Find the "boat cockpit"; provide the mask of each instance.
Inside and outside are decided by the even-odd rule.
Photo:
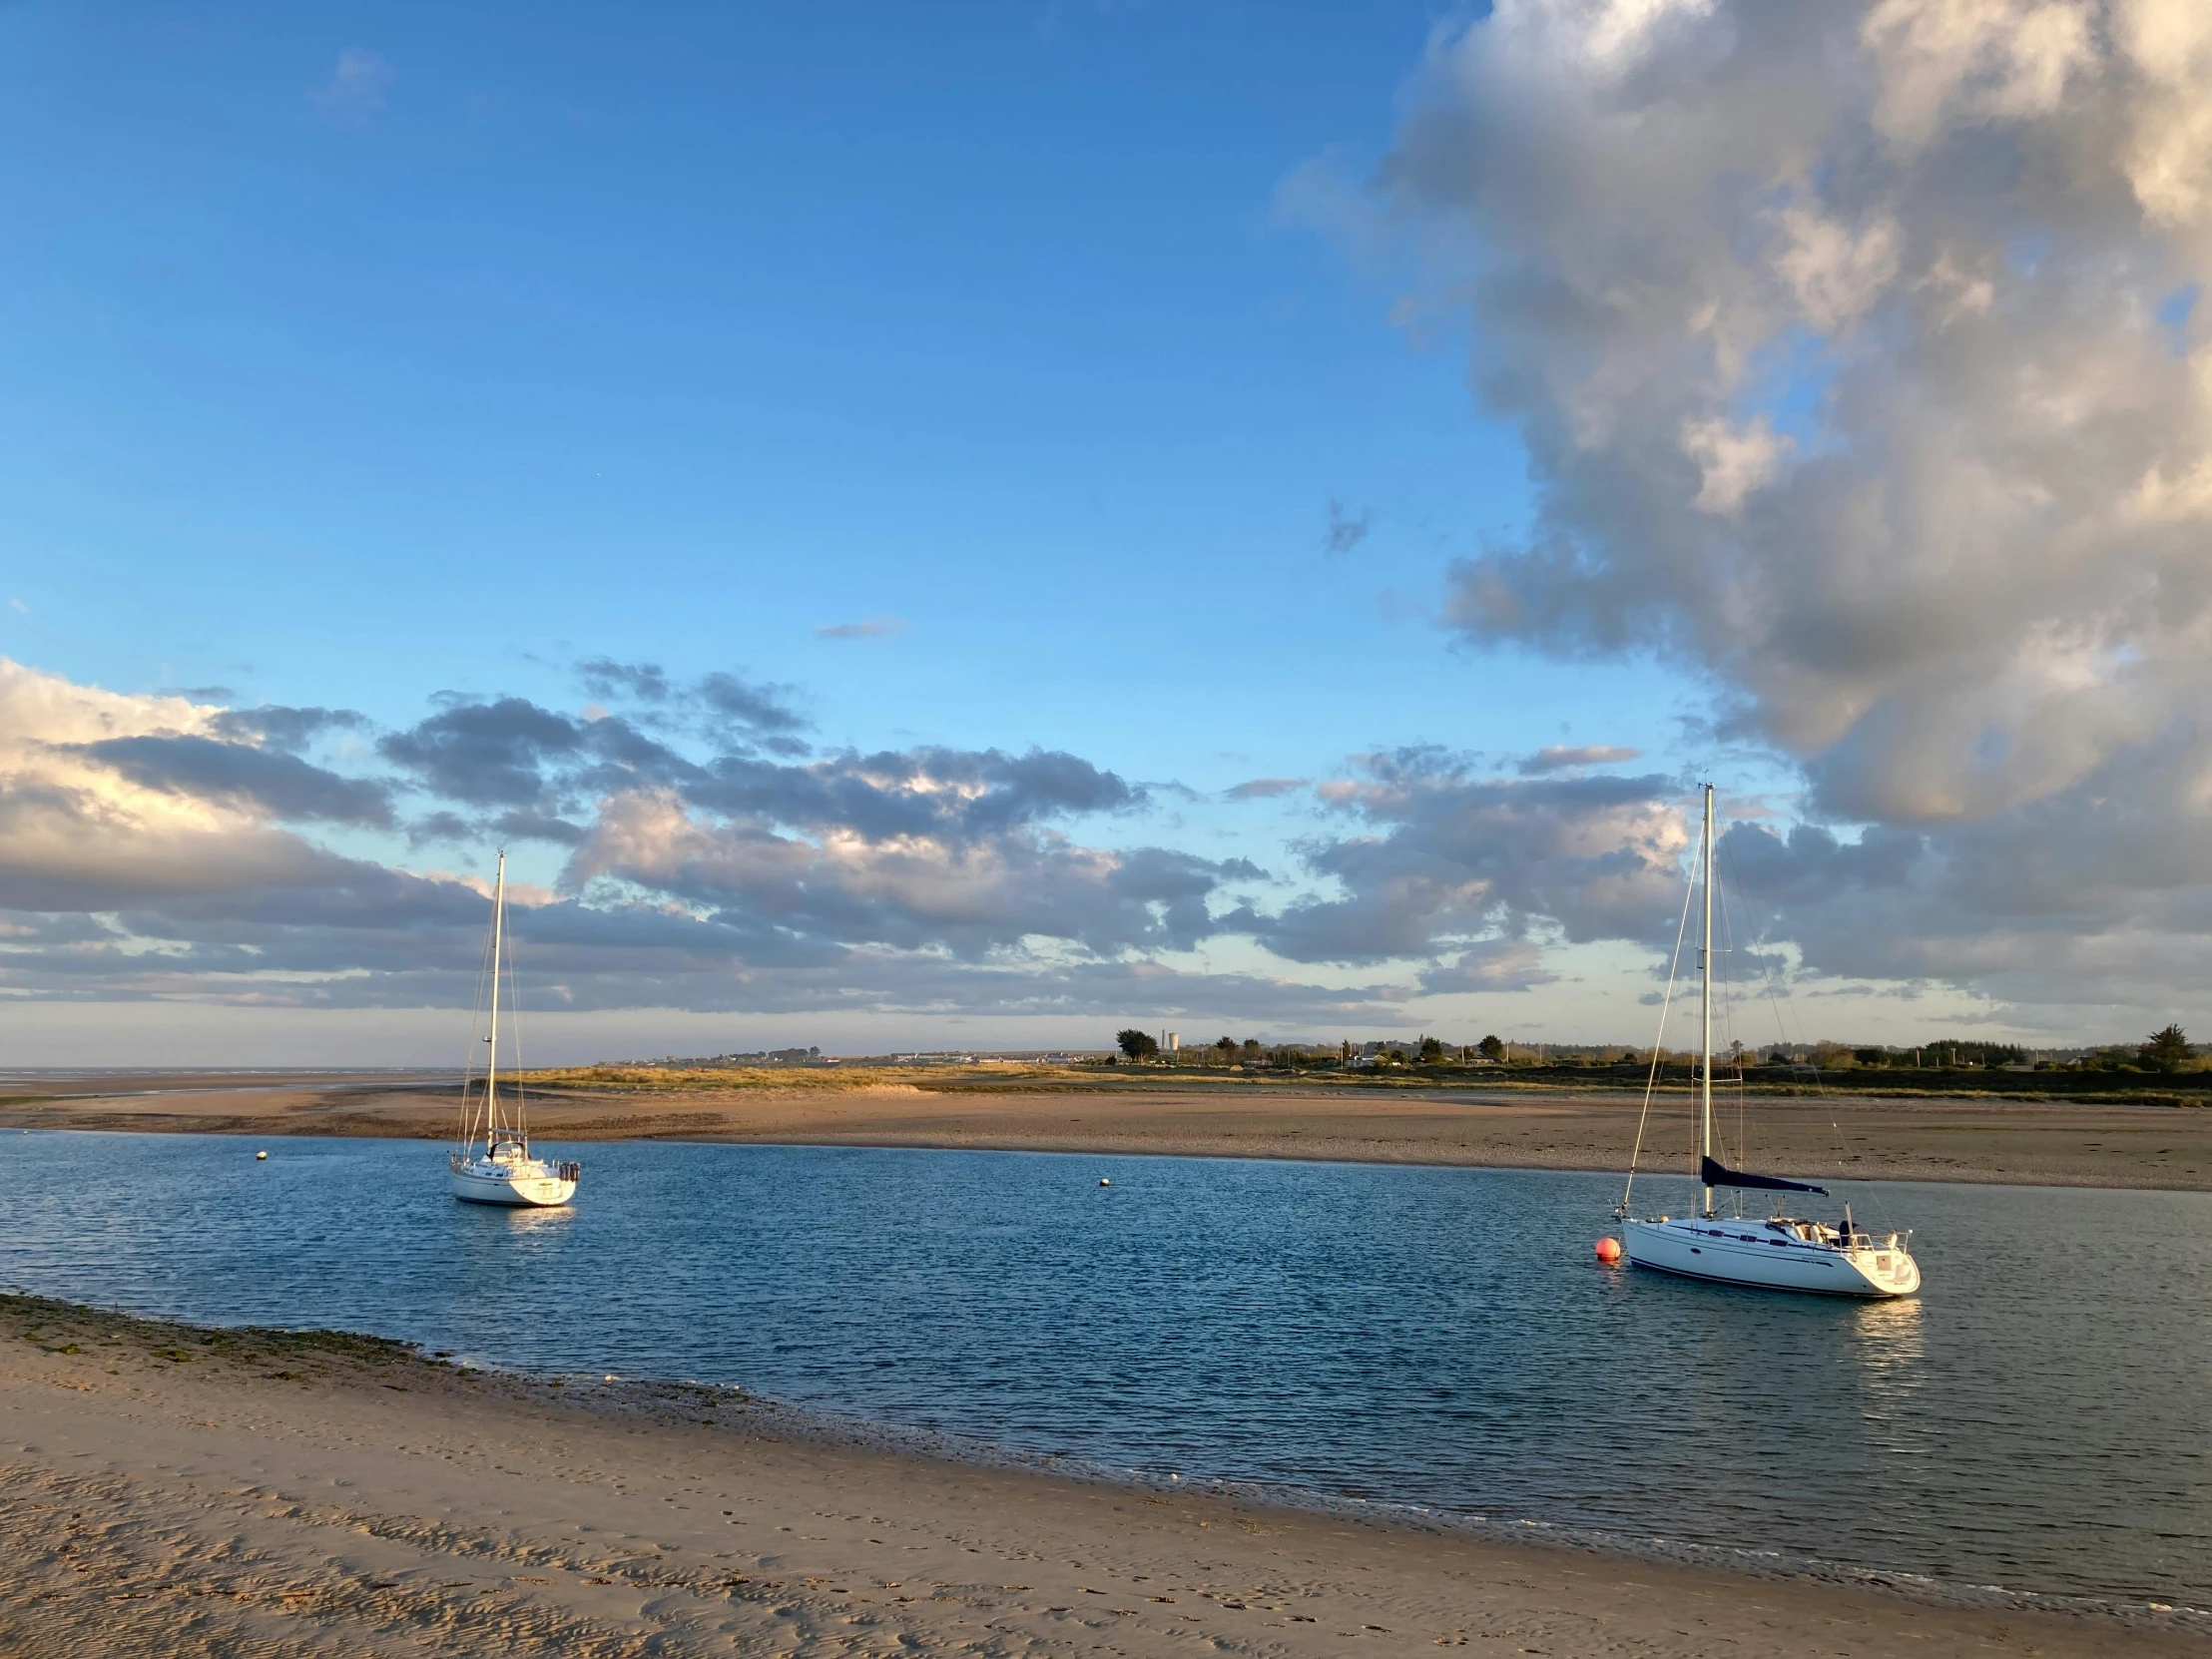
[[[1878,1234],[1868,1232],[1848,1221],[1841,1228],[1814,1221],[1777,1217],[1765,1221],[1764,1226],[1770,1231],[1801,1242],[1838,1250],[1894,1250],[1900,1247],[1900,1236],[1894,1232]]]

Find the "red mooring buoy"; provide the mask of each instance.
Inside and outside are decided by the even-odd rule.
[[[1595,1246],[1595,1253],[1598,1260],[1608,1264],[1617,1262],[1621,1255],[1621,1246],[1615,1239],[1608,1237],[1598,1239]]]

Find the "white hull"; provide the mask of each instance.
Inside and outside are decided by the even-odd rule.
[[[1623,1223],[1623,1252],[1631,1264],[1684,1277],[1744,1287],[1865,1298],[1893,1298],[1914,1295],[1920,1287],[1921,1273],[1913,1257],[1890,1236],[1872,1240],[1862,1233],[1853,1244],[1803,1236],[1796,1226],[1726,1219],[1667,1218]]]
[[[569,1204],[577,1190],[577,1180],[561,1174],[561,1167],[536,1160],[518,1161],[460,1160],[450,1160],[449,1179],[451,1195],[462,1202],[512,1207],[549,1207]]]

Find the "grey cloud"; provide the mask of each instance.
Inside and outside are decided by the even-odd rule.
[[[578,756],[583,746],[581,724],[520,698],[504,697],[489,702],[458,702],[404,732],[390,734],[379,740],[378,750],[387,760],[415,774],[424,786],[440,797],[475,807],[520,807],[536,803],[546,790],[546,763]]]
[[[1489,940],[1460,952],[1454,960],[1425,969],[1418,975],[1419,986],[1426,995],[1478,992],[1518,992],[1556,981],[1558,976],[1543,967],[1540,949],[1528,940]]]
[[[1472,306],[1477,391],[1528,443],[1540,494],[1533,535],[1454,568],[1448,615],[1467,635],[1574,653],[1653,649],[1719,680],[1740,726],[1815,764],[1823,809],[1921,824],[1986,815],[2061,791],[2185,704],[2212,620],[2212,401],[2202,397],[2201,329],[2174,334],[2151,320],[2170,291],[2204,276],[2212,153],[2190,114],[2212,95],[2212,55],[2179,61],[2130,22],[2042,42],[2045,79],[2020,79],[2033,19],[1990,12],[1976,48],[1923,29],[1909,8],[1736,0],[1639,16],[1525,0],[1437,40],[1378,188],[1375,209],[1436,251],[1425,279]]]
[[[565,800],[637,785],[698,780],[706,776],[698,766],[620,717],[576,720],[520,698],[504,697],[489,701],[456,701],[408,730],[383,736],[377,747],[382,757],[413,775],[422,788],[446,800],[481,809],[530,810],[546,817]]]
[[[627,716],[580,720],[520,699],[441,695],[428,718],[380,738],[374,752],[428,801],[404,827],[391,816],[386,783],[326,771],[290,752],[359,719],[316,708],[216,711],[212,736],[161,731],[57,746],[11,731],[50,772],[0,774],[0,906],[36,920],[0,919],[0,989],[23,996],[198,996],[328,1007],[464,1002],[472,991],[486,900],[471,885],[338,856],[280,829],[148,808],[166,794],[237,803],[258,817],[402,828],[413,841],[547,840],[571,850],[564,896],[516,910],[526,972],[562,1007],[921,1006],[934,999],[1075,1008],[1131,955],[1196,946],[1218,931],[1210,901],[1224,883],[1263,878],[1255,864],[1149,845],[1108,851],[1071,840],[1064,820],[1136,810],[1147,796],[1117,776],[1067,752],[927,749],[839,755],[802,764],[739,750],[695,762]],[[593,659],[589,672],[637,706],[694,713],[754,732],[797,722],[769,690],[726,675],[683,687],[649,667]],[[173,713],[6,667],[0,686],[13,709],[153,722]],[[1254,979],[1273,1007],[1351,1007],[1364,996]]]
[[[106,802],[86,792],[52,784],[0,779],[0,908],[39,912],[111,911],[179,895],[234,890],[253,885],[312,885],[342,862],[290,832],[259,827],[212,830],[171,827],[150,830],[114,812]]]
[[[1333,498],[1328,503],[1328,520],[1323,539],[1323,551],[1330,556],[1340,556],[1351,553],[1368,537],[1372,522],[1372,513],[1363,512],[1355,516],[1347,512],[1342,503]]]
[[[589,836],[588,827],[532,809],[519,809],[497,815],[488,822],[503,841],[540,840],[567,846],[579,845]]]
[[[593,695],[605,698],[628,697],[651,703],[667,702],[671,694],[671,686],[665,670],[657,664],[624,664],[605,657],[587,659],[576,666],[579,678]]]
[[[1308,787],[1312,780],[1269,778],[1251,780],[1232,787],[1224,793],[1226,800],[1238,802],[1261,799],[1273,799]]]
[[[541,1010],[671,1006],[768,1012],[839,1008],[1213,1016],[1276,1020],[1373,1018],[1411,994],[1402,984],[1331,989],[1282,978],[1180,972],[1145,960],[1040,960],[1010,946],[965,957],[903,945],[874,945],[820,924],[850,922],[835,906],[775,906],[757,892],[708,915],[668,903],[666,885],[646,896],[518,905],[509,912],[528,1005]],[[324,855],[290,880],[257,881],[245,871],[229,886],[126,897],[115,890],[97,895],[116,915],[0,913],[0,990],[47,998],[248,997],[259,1003],[307,1007],[465,1006],[471,995],[489,905],[484,893],[457,882]],[[1176,909],[1202,897],[1222,874],[1255,873],[1249,865],[1214,866],[1165,849],[1145,849],[1089,871],[1103,909],[1164,908],[1155,938],[1172,937]]]
[[[790,688],[767,683],[752,683],[730,673],[715,673],[704,677],[698,684],[698,698],[710,710],[752,733],[788,738],[812,724],[789,706]]]
[[[1635,8],[1505,0],[1434,37],[1373,188],[1325,204],[1364,258],[1396,259],[1414,325],[1461,313],[1479,405],[1520,432],[1537,490],[1529,531],[1451,567],[1445,620],[1468,640],[1580,656],[1655,655],[1716,688],[1719,737],[1751,740],[1803,766],[1814,820],[1874,826],[1857,842],[1812,831],[1746,863],[1806,911],[1766,918],[1819,972],[1925,977],[2009,997],[2077,996],[2085,1007],[2147,994],[2138,961],[2212,990],[2212,964],[2192,963],[2185,938],[2212,885],[2198,855],[2212,750],[2195,737],[2212,676],[2212,334],[2199,306],[2176,323],[2169,299],[2206,278],[2212,251],[2212,53],[2180,49],[2143,6],[1941,8],[1820,0]]]
[[[719,916],[759,918],[793,935],[907,950],[942,949],[967,960],[1018,946],[1033,934],[1063,940],[1099,955],[1140,948],[1188,948],[1215,930],[1206,899],[1219,883],[1255,872],[1244,860],[1216,862],[1164,847],[1114,853],[1078,846],[1024,825],[932,834],[928,824],[853,833],[852,820],[839,821],[844,832],[819,841],[784,831],[763,816],[701,823],[674,794],[646,792],[610,799],[563,879],[584,892],[605,881],[715,907]]]
[[[1561,771],[1628,762],[1640,758],[1642,752],[1632,748],[1616,746],[1586,746],[1582,747],[1552,746],[1520,761],[1516,770],[1524,776],[1541,776]]]
[[[654,729],[687,728],[712,741],[743,746],[757,743],[783,754],[805,753],[807,746],[796,737],[813,724],[792,706],[795,687],[752,681],[734,672],[718,671],[684,684],[673,680],[660,664],[622,662],[599,656],[576,664],[577,675],[591,695],[611,701],[627,701],[649,706],[643,721]]]
[[[372,723],[355,711],[323,708],[263,705],[250,709],[224,709],[211,720],[211,728],[225,738],[297,754],[315,740],[331,732],[366,732]]]
[[[1429,750],[1369,757],[1366,777],[1323,789],[1342,810],[1368,821],[1373,832],[1309,841],[1304,852],[1310,869],[1339,883],[1346,896],[1297,902],[1273,917],[1242,913],[1234,923],[1294,961],[1365,962],[1431,955],[1497,930],[1517,934],[1532,924],[1555,924],[1568,940],[1656,938],[1679,894],[1685,833],[1675,785],[1663,778],[1584,777],[1514,781],[1476,776],[1461,761]]]
[[[282,751],[195,736],[138,736],[55,748],[60,752],[85,756],[146,788],[210,800],[246,804],[279,820],[329,822],[380,828],[393,823],[387,791],[376,781],[347,778],[316,767]]]
[[[887,615],[875,615],[847,623],[818,626],[814,631],[819,638],[836,640],[850,640],[891,637],[905,631],[910,626],[903,618]]]
[[[1835,978],[1941,982],[2022,1004],[2162,1008],[2212,992],[2212,969],[2200,942],[2212,920],[2212,849],[2200,835],[2174,835],[2171,827],[2189,817],[2198,757],[2167,751],[2110,760],[2078,790],[1976,823],[1920,830],[1872,826],[1851,840],[1811,825],[1778,834],[1760,825],[1736,825],[1721,838],[1723,896],[1732,888],[1747,936],[1766,944],[1795,943],[1812,973]]]
[[[1180,971],[1146,961],[958,961],[930,954],[793,942],[770,930],[671,913],[661,906],[605,907],[566,902],[511,909],[526,1012],[662,1007],[739,1012],[813,1012],[843,1007],[910,1012],[1060,1014],[1108,1020],[1198,1018],[1329,1028],[1394,1019],[1413,987],[1392,983],[1334,988],[1281,977]],[[13,994],[48,999],[125,1000],[158,996],[221,997],[231,986],[265,1004],[330,1008],[465,1007],[471,999],[487,904],[481,895],[448,883],[428,883],[448,890],[429,912],[371,906],[355,917],[315,920],[283,912],[250,922],[138,912],[127,918],[137,937],[178,940],[163,950],[127,949],[119,936],[87,928],[69,949],[10,953],[0,927],[0,986]]]
[[[873,839],[918,834],[966,841],[1059,817],[1129,811],[1144,804],[1144,795],[1117,776],[1066,752],[1035,750],[1016,756],[997,751],[958,751],[933,747],[862,755],[850,752],[801,766],[728,756],[708,767],[706,777],[684,788],[687,800],[715,811],[801,827],[848,829]]]

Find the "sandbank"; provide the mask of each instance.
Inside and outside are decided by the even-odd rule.
[[[1937,1605],[1872,1586],[1744,1574],[1551,1544],[1527,1544],[1017,1467],[982,1466],[842,1437],[729,1390],[525,1379],[459,1370],[393,1344],[326,1335],[205,1331],[13,1296],[0,1299],[0,1652],[114,1654],[893,1655],[919,1652],[1335,1655],[1464,1646],[1486,1653],[1660,1656],[1769,1651],[1864,1655],[2206,1653],[2212,1644],[2169,1615],[2105,1616]]]
[[[532,1096],[532,1129],[546,1143],[656,1139],[1276,1158],[1620,1171],[1635,1140],[1640,1100],[1633,1094],[1466,1088],[1374,1091],[1139,1082],[948,1085],[936,1080],[809,1089],[558,1090]],[[1854,1095],[1754,1099],[1741,1121],[1750,1164],[1807,1176],[2212,1190],[2212,1109],[2190,1106]],[[18,1080],[0,1097],[0,1127],[441,1138],[453,1129],[452,1085],[366,1077],[235,1078],[177,1074],[134,1078],[124,1094],[111,1079]],[[1645,1168],[1688,1168],[1689,1101],[1677,1093],[1657,1100],[1645,1139]],[[1735,1157],[1740,1123],[1732,1106],[1720,1115],[1724,1142]]]

